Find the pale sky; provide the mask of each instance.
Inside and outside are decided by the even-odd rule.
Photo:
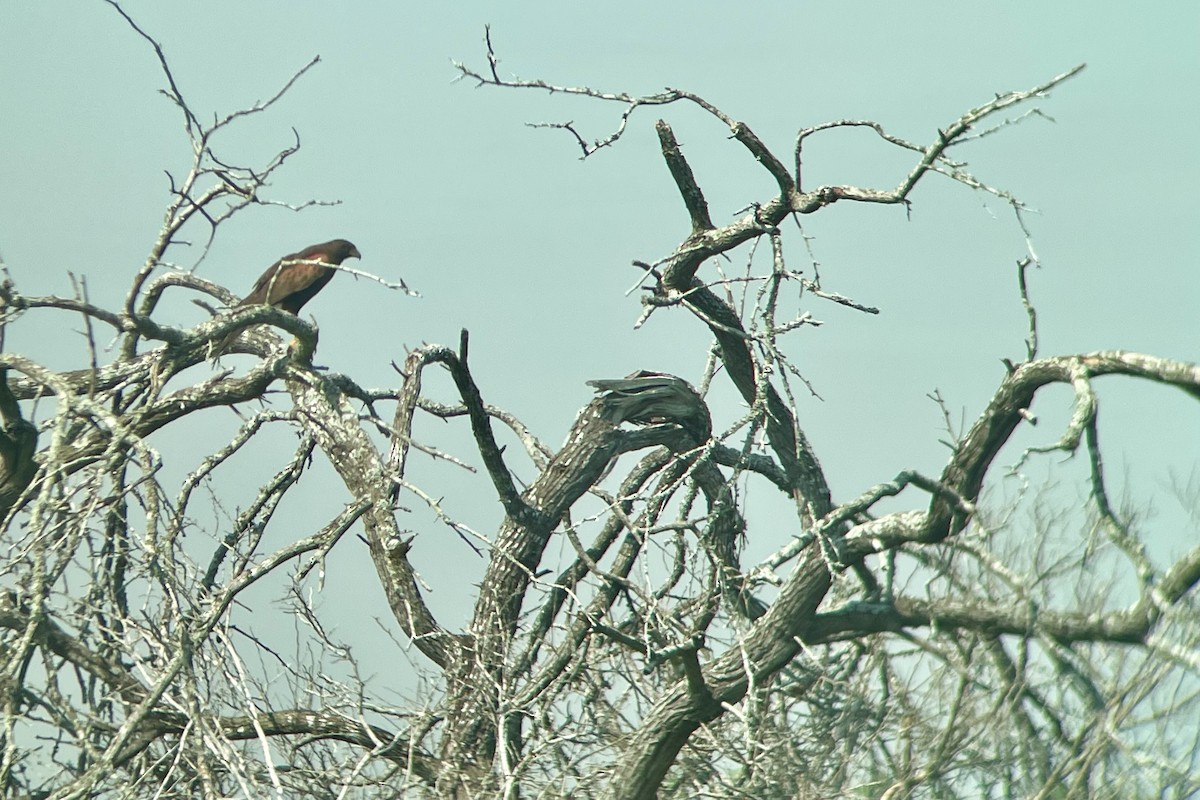
[[[669,85],[694,91],[749,125],[787,163],[797,129],[840,118],[872,118],[901,137],[924,143],[961,114],[1005,91],[1029,89],[1080,63],[1088,69],[1034,105],[1044,114],[953,151],[977,177],[1024,200],[1041,270],[1030,275],[1045,355],[1123,348],[1194,361],[1200,357],[1200,216],[1194,194],[1200,183],[1200,5],[1178,1],[1153,4],[863,2],[519,4],[131,2],[122,5],[162,45],[183,94],[200,117],[208,120],[268,98],[316,54],[322,59],[273,110],[229,131],[216,150],[233,163],[262,163],[299,133],[302,145],[269,190],[278,201],[339,200],[341,205],[295,213],[279,208],[249,209],[223,229],[201,264],[197,248],[171,250],[173,262],[243,294],[263,269],[283,254],[338,236],[358,244],[364,270],[410,283],[420,299],[341,275],[303,311],[321,324],[320,362],[369,386],[396,386],[390,363],[424,342],[456,343],[460,327],[471,329],[474,374],[487,401],[511,409],[554,447],[592,394],[583,381],[647,368],[700,379],[708,336],[684,311],[659,312],[637,331],[636,259],[652,261],[667,254],[688,233],[686,214],[659,154],[652,126],[659,115],[671,122],[719,224],[772,194],[773,183],[717,121],[690,107],[640,109],[621,144],[584,161],[568,135],[524,124],[572,120],[588,138],[604,137],[617,125],[620,105],[456,83],[452,58],[484,69],[483,29],[490,22],[503,74],[645,95]],[[871,317],[805,297],[802,307],[825,324],[793,333],[790,354],[824,400],[800,396],[800,419],[842,500],[909,467],[936,473],[945,455],[933,390],[968,422],[979,413],[1002,376],[1001,358],[1021,359],[1026,328],[1013,266],[1028,250],[1010,209],[999,200],[932,175],[912,195],[912,209],[842,203],[802,220],[826,288],[883,311]],[[151,50],[106,3],[0,0],[0,256],[25,294],[71,293],[68,273],[86,277],[92,300],[115,307],[152,244],[169,197],[165,171],[180,175],[191,159],[179,112],[158,91],[164,80]],[[1171,480],[1197,480],[1200,416],[1182,393],[1110,379],[1099,388],[1113,494],[1153,491],[1171,520]],[[912,161],[861,129],[816,136],[806,150],[806,182],[894,186]],[[465,613],[462,592],[444,588],[475,558],[446,530],[420,519],[414,561],[434,588],[430,604],[448,615]],[[6,345],[61,369],[84,366],[88,358],[76,317],[30,314],[8,332]],[[489,486],[422,464],[430,492],[446,495],[448,510],[487,531],[497,518]],[[331,569],[328,592],[361,586],[381,618],[387,613],[361,546]],[[347,495],[326,470],[306,479],[320,509],[296,510],[296,537],[340,507]],[[1070,410],[1065,390],[1038,401],[1042,424],[1021,442],[1053,442]],[[157,437],[176,478],[195,466],[194,430]],[[465,439],[451,427],[426,424],[427,443],[465,454]],[[723,384],[711,401],[717,430],[742,415]],[[204,440],[218,441],[238,425],[234,415],[218,410],[203,421]],[[811,274],[810,257],[793,225],[786,238],[788,263]],[[163,312],[174,325],[198,322],[203,313],[180,298]],[[1082,492],[1082,462],[1066,466],[1066,492]],[[1167,524],[1157,546],[1180,549],[1180,529]],[[375,635],[355,628],[352,613],[338,633],[353,640]],[[1036,480],[1062,459],[1051,455],[1031,468]],[[450,384],[426,380],[430,394],[449,400]],[[235,507],[253,497],[247,486],[228,500]],[[293,441],[281,435],[277,459],[287,458]]]

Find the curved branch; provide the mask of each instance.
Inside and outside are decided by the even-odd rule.
[[[538,512],[524,501],[517,490],[510,471],[504,462],[501,449],[496,442],[491,423],[480,393],[467,365],[468,351],[468,333],[464,328],[460,335],[460,347],[458,357],[445,360],[467,410],[478,449],[508,517],[523,525],[538,525],[545,521],[538,519]]]
[[[404,477],[414,412],[421,402],[420,394],[423,369],[431,363],[442,363],[450,371],[469,419],[478,450],[507,515],[521,524],[541,525],[536,509],[527,504],[517,491],[510,471],[504,462],[502,451],[495,439],[488,410],[467,365],[469,339],[467,331],[463,330],[460,337],[460,350],[458,356],[444,346],[432,345],[414,351],[406,358],[403,372],[405,380],[393,420],[388,465],[397,480],[391,491],[393,503],[398,496],[400,485],[398,481]]]
[[[310,740],[332,739],[355,745],[369,751],[371,756],[388,760],[411,772],[426,784],[432,784],[436,777],[437,761],[413,744],[407,737],[364,722],[344,716],[338,712],[306,709],[265,711],[255,715],[215,716],[204,721],[230,740],[250,740],[265,736],[302,736]],[[195,721],[181,716],[159,716],[148,719],[134,736],[128,746],[114,758],[114,767],[122,767],[161,736],[183,734]]]
[[[986,605],[942,597],[931,600],[898,596],[892,603],[855,601],[837,610],[816,615],[804,634],[805,641],[814,644],[867,633],[894,632],[916,627],[961,628],[992,636],[1004,634],[1019,636],[1041,635],[1060,643],[1103,642],[1122,644],[1144,644],[1166,610],[1177,603],[1200,582],[1200,546],[1178,560],[1154,586],[1147,587],[1138,601],[1127,609],[1102,613],[1069,612],[1032,609],[1024,605],[1018,608]]]
[[[1084,378],[1111,375],[1125,375],[1176,386],[1190,392],[1200,391],[1200,366],[1142,354],[1117,351],[1107,351],[1075,356],[1064,356],[1039,360],[1020,365],[1004,379],[987,408],[961,441],[939,482],[970,502],[976,501],[988,468],[999,451],[1022,421],[1037,391],[1048,384],[1081,382],[1086,386]],[[938,541],[960,529],[967,519],[954,505],[936,497],[930,507],[925,541]],[[1079,437],[1069,436],[1076,446]],[[1087,399],[1080,399],[1086,412]]]
[[[425,604],[417,584],[415,573],[406,557],[412,541],[402,537],[392,509],[394,483],[385,473],[378,453],[346,398],[330,379],[293,363],[287,373],[287,384],[296,406],[306,418],[306,424],[319,443],[350,493],[367,507],[362,516],[372,557],[393,614],[404,631],[421,651],[435,663],[444,667],[450,664],[460,647],[460,640],[441,626]]]

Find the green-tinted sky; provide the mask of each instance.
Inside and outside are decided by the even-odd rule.
[[[357,242],[367,271],[406,280],[424,295],[418,300],[343,276],[305,309],[321,323],[321,361],[371,386],[396,383],[389,363],[422,341],[455,342],[461,327],[470,328],[475,372],[487,400],[513,410],[555,446],[590,393],[583,381],[651,367],[699,378],[707,337],[683,312],[660,312],[636,332],[635,259],[659,259],[687,234],[687,218],[656,149],[655,115],[671,121],[719,223],[772,193],[771,180],[715,120],[689,107],[639,110],[620,145],[583,162],[570,137],[523,123],[572,120],[591,139],[616,126],[620,106],[456,83],[451,58],[484,68],[483,27],[491,22],[503,74],[642,94],[673,85],[696,92],[748,124],[787,162],[796,129],[839,118],[874,118],[895,134],[923,143],[965,111],[1004,91],[1027,89],[1086,60],[1088,69],[1039,103],[1039,116],[955,151],[977,176],[1039,210],[1027,219],[1043,268],[1032,277],[1045,355],[1122,347],[1191,360],[1200,358],[1200,157],[1200,5],[1180,1],[1149,4],[863,2],[517,3],[144,2],[123,5],[162,45],[193,111],[207,119],[266,99],[316,54],[322,59],[270,113],[248,120],[216,145],[223,160],[261,164],[299,133],[303,146],[270,188],[274,200],[337,199],[342,204],[297,214],[277,207],[248,211],[225,227],[201,264],[198,250],[172,249],[173,261],[243,293],[261,270],[284,253],[339,235]],[[912,209],[839,204],[803,221],[826,288],[883,310],[872,317],[806,298],[803,307],[826,324],[793,334],[791,356],[824,400],[800,397],[802,421],[843,499],[910,466],[935,472],[942,456],[939,410],[926,398],[936,388],[969,421],[1001,378],[1000,358],[1021,358],[1026,321],[1015,288],[1015,263],[1028,249],[1006,204],[943,179],[930,179],[914,193]],[[69,293],[69,273],[86,277],[93,300],[115,305],[152,243],[168,199],[166,171],[180,176],[191,158],[180,115],[158,91],[164,82],[152,50],[104,2],[0,1],[0,256],[26,293]],[[1200,440],[1194,401],[1161,390],[1112,384],[1100,395],[1116,488],[1161,489],[1176,475],[1192,475]],[[865,131],[825,133],[806,150],[806,183],[896,184],[910,161]],[[87,363],[77,319],[46,316],[43,324],[30,316],[8,333],[7,345],[63,368]],[[471,560],[469,552],[441,529],[423,530],[417,562],[436,588]],[[1044,422],[1027,441],[1056,440],[1070,398],[1059,392],[1038,407]],[[490,506],[446,491],[449,510],[486,529],[496,518]],[[718,429],[742,413],[723,388],[713,399]],[[350,556],[330,585],[348,586],[366,563]],[[811,273],[810,257],[792,230],[789,263]],[[342,488],[313,476],[311,487],[337,509]],[[432,424],[424,430],[432,445],[457,446],[453,433]],[[232,414],[209,419],[213,442],[236,426]],[[180,301],[172,322],[198,322],[203,312]],[[444,589],[431,598],[435,608],[464,610]],[[188,443],[164,437],[155,444],[167,451]],[[428,474],[435,495],[446,472]]]

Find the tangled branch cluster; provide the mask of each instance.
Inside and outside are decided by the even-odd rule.
[[[1019,796],[1090,796],[1113,784],[1110,770],[1133,768],[1122,789],[1156,783],[1184,794],[1197,789],[1181,737],[1144,713],[1158,685],[1180,686],[1170,713],[1195,717],[1198,547],[1160,568],[1144,554],[1134,519],[1117,515],[1107,497],[1098,438],[1095,379],[1118,375],[1200,393],[1200,366],[1125,351],[1039,357],[1032,306],[1027,360],[1010,366],[979,418],[957,437],[940,475],[906,472],[839,503],[794,411],[791,382],[803,379],[784,342],[811,318],[780,319],[782,286],[800,277],[786,268],[783,222],[840,201],[903,204],[926,175],[937,174],[1008,197],[971,176],[949,154],[1000,112],[1043,95],[1080,69],[968,110],[925,146],[899,140],[871,121],[841,121],[799,131],[790,168],[743,123],[683,90],[643,98],[501,78],[489,39],[489,73],[462,72],[486,85],[569,92],[626,104],[616,132],[590,145],[566,122],[586,154],[617,142],[636,108],[690,101],[718,119],[774,179],[778,191],[726,226],[712,223],[702,189],[666,121],[656,123],[663,156],[693,226],[674,251],[645,266],[645,313],[670,305],[689,310],[713,356],[699,391],[679,377],[648,372],[599,381],[558,451],[544,445],[512,412],[489,405],[472,373],[466,333],[455,348],[426,344],[405,356],[396,389],[367,390],[345,375],[313,368],[314,327],[281,310],[258,305],[184,327],[160,318],[158,302],[168,290],[232,300],[226,291],[185,272],[159,273],[184,227],[205,221],[211,229],[258,201],[265,180],[295,148],[257,169],[229,167],[212,153],[215,133],[275,100],[204,126],[185,104],[158,45],[129,21],[156,49],[195,150],[192,172],[173,185],[165,224],[117,312],[76,297],[28,297],[8,279],[0,287],[3,326],[35,313],[76,315],[89,333],[86,365],[58,372],[16,353],[0,353],[0,512],[4,518],[0,602],[0,776],[9,794],[56,797],[377,796],[410,792],[427,796],[738,797],[958,795],[998,787]],[[1085,575],[1089,564],[1011,546],[1012,520],[988,511],[982,495],[991,466],[1045,386],[1071,386],[1076,411],[1054,450],[1085,451],[1093,476],[1092,511],[1110,557],[1137,570],[1141,595],[1119,611],[1093,605],[1098,593],[1052,610],[1060,574]],[[329,552],[359,546],[361,531],[395,627],[432,666],[437,688],[422,707],[401,709],[377,699],[359,676],[394,667],[361,663],[327,634],[312,599]],[[913,167],[891,189],[801,185],[801,145],[811,134],[861,124],[914,155]],[[406,529],[409,503],[421,503],[481,551],[487,566],[466,626],[447,625],[429,606],[413,559],[436,546],[435,531]],[[491,535],[469,530],[445,509],[442,492],[411,479],[411,449],[482,466],[504,519]],[[153,437],[234,405],[246,412],[235,434],[169,486],[172,453],[156,450]],[[340,481],[341,508],[281,545],[272,524],[314,461],[330,465]],[[282,427],[294,433],[295,446],[236,512],[214,487],[230,463]],[[263,586],[286,596],[297,652],[289,656],[236,620]],[[710,259],[762,240],[771,244],[771,272],[740,283],[743,303],[732,302],[730,282],[703,277]],[[256,360],[246,373],[202,368],[211,344],[246,326],[266,324],[296,337],[291,345],[260,329],[242,341]],[[416,440],[413,423],[424,414],[469,425],[474,453],[455,457]],[[705,390],[716,379],[732,381],[746,409],[732,422],[707,405]],[[427,377],[449,374],[454,401],[440,404],[425,392]],[[785,542],[756,564],[743,557],[748,537]],[[752,485],[787,513],[758,514],[746,498]],[[120,344],[107,359],[94,328],[108,326]],[[810,281],[812,296],[863,307]],[[497,422],[523,445],[522,454],[505,450]],[[517,482],[517,458],[535,477]],[[1024,535],[1052,540],[1050,526]]]

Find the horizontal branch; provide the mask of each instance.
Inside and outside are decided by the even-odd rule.
[[[335,712],[302,709],[263,712],[255,715],[214,716],[204,721],[229,740],[250,740],[262,737],[299,736],[309,740],[331,739],[355,745],[369,751],[372,756],[390,761],[411,772],[426,784],[432,784],[436,778],[436,763],[432,757],[415,746],[407,737]],[[161,736],[183,734],[197,722],[184,716],[153,716],[142,727],[132,742],[114,761],[114,767],[121,767]]]
[[[1101,613],[1042,610],[1022,604],[999,607],[944,598],[928,599],[898,597],[892,602],[851,602],[838,610],[816,615],[803,637],[810,644],[855,637],[867,633],[877,633],[919,627],[959,628],[989,635],[1044,636],[1057,642],[1105,642],[1117,644],[1141,644],[1146,642],[1165,611],[1180,600],[1200,582],[1200,546],[1178,560],[1156,584],[1145,589],[1140,599],[1127,609]]]

